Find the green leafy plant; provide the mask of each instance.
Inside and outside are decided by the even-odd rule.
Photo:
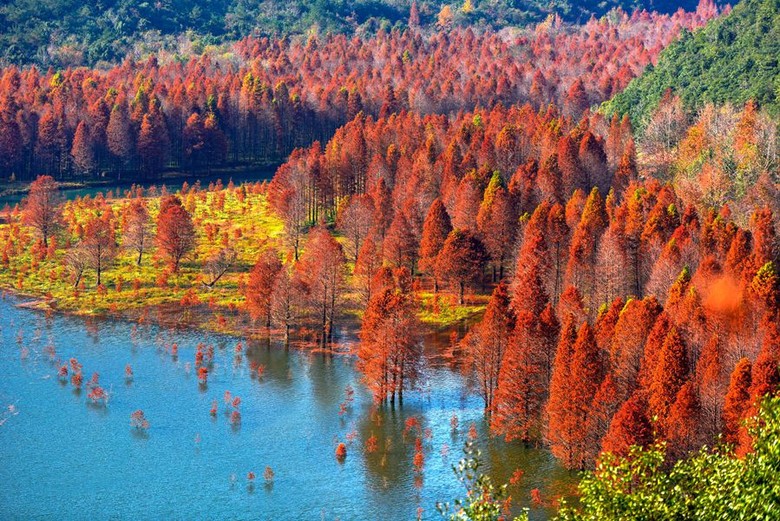
[[[453,504],[447,503],[437,503],[437,509],[444,518],[453,521],[502,521],[510,519],[509,510],[511,499],[507,491],[507,484],[494,485],[490,477],[481,472],[480,452],[472,441],[467,441],[464,446],[464,456],[453,469],[458,479],[464,486],[466,490],[466,496],[454,500]],[[521,516],[515,517],[513,521],[523,521],[528,519],[527,510]]]

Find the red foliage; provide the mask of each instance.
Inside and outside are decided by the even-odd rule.
[[[195,246],[195,231],[190,214],[182,205],[180,199],[175,196],[169,196],[161,201],[157,222],[157,228],[156,243],[162,254],[166,257],[173,272],[177,272],[181,261]]]
[[[396,396],[402,400],[403,390],[417,377],[420,361],[420,349],[419,326],[414,311],[412,297],[408,283],[409,273],[402,267],[391,275],[388,268],[384,272],[390,279],[382,289],[372,296],[364,315],[360,333],[360,343],[358,347],[358,367],[377,401],[389,398],[392,403]]]
[[[346,459],[347,453],[347,449],[345,444],[340,442],[337,446],[335,453],[337,460],[341,461],[342,462]]]
[[[141,431],[147,431],[150,425],[144,414],[143,410],[139,409],[130,414],[130,423],[132,427]]]
[[[498,386],[502,363],[509,344],[509,339],[515,326],[515,319],[514,314],[510,307],[510,300],[507,285],[502,282],[494,290],[481,322],[473,328],[461,343],[464,348],[465,364],[474,374],[480,393],[483,398],[486,411],[492,411],[494,396]]]
[[[208,376],[209,372],[207,367],[203,366],[202,366],[198,368],[197,373],[198,380],[201,385],[206,385],[208,380]]]
[[[750,406],[750,393],[752,365],[748,359],[742,358],[738,362],[733,371],[730,378],[729,388],[725,398],[725,402],[723,412],[723,434],[724,442],[735,445],[739,443],[740,435],[740,430],[745,427],[741,424],[745,418]]]
[[[44,248],[48,246],[48,241],[58,227],[61,216],[61,210],[58,204],[61,202],[58,185],[52,177],[43,175],[37,177],[30,186],[29,194],[22,203],[22,222],[27,225],[33,227],[42,238]]]
[[[556,379],[556,384],[566,386],[566,398],[558,397],[555,401],[551,401],[553,408],[547,407],[551,420],[551,451],[569,468],[585,468],[591,465],[596,456],[595,449],[598,445],[590,440],[589,419],[592,413],[591,405],[604,376],[603,362],[591,327],[585,322],[581,327],[572,347],[566,382]],[[562,393],[564,389],[556,389],[556,393]],[[567,349],[565,344],[558,349]]]
[[[602,442],[602,450],[623,456],[627,455],[631,446],[645,447],[652,443],[654,436],[653,427],[649,418],[646,399],[641,392],[637,392],[623,404],[613,418],[609,429]]]
[[[250,273],[249,279],[245,289],[246,305],[249,312],[254,320],[263,319],[266,328],[271,326],[274,281],[283,267],[278,255],[275,251],[269,249],[262,254]]]

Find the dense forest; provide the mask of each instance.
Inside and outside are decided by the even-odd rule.
[[[154,56],[138,63],[131,59],[106,71],[74,68],[59,71],[10,66],[2,70],[0,94],[0,177],[28,180],[46,173],[60,179],[87,179],[102,176],[155,179],[165,167],[199,171],[226,164],[279,163],[295,148],[329,140],[334,131],[361,112],[376,117],[396,112],[455,114],[461,110],[529,102],[537,109],[553,102],[572,118],[624,88],[682,29],[700,27],[719,12],[713,4],[704,1],[696,12],[665,15],[643,12],[603,19],[578,26],[549,21],[512,36],[462,29],[426,35],[417,31],[385,31],[367,39],[338,36],[301,40],[248,37],[236,43],[228,55],[208,53],[185,62]]]
[[[599,17],[618,7],[630,12],[636,8],[670,14],[681,8],[691,11],[697,6],[694,1],[587,1],[557,0],[553,2],[492,0],[441,3],[425,0],[416,3],[405,0],[318,0],[314,2],[268,0],[253,2],[242,0],[170,0],[151,2],[132,0],[104,0],[93,4],[69,0],[12,0],[0,6],[0,60],[20,64],[34,62],[44,66],[70,66],[117,62],[130,54],[138,58],[162,48],[186,56],[207,47],[248,36],[325,35],[329,33],[370,34],[395,27],[444,28],[469,26],[494,30],[540,22],[552,13],[568,21],[585,23],[592,16]]]
[[[629,114],[636,129],[642,129],[647,125],[650,115],[668,89],[681,98],[686,112],[693,113],[707,103],[742,105],[751,100],[777,117],[780,112],[780,8],[778,0],[745,0],[736,5],[732,13],[715,21],[702,30],[693,32],[684,31],[681,38],[662,52],[657,65],[649,68],[645,74],[632,83],[605,106],[606,113]]]
[[[705,0],[692,12],[613,11],[582,24],[565,22],[612,6],[584,7],[580,13],[556,4],[562,15],[512,32],[480,22],[480,11],[497,13],[496,26],[544,15],[547,9],[467,2],[445,16],[430,3],[415,4],[406,28],[407,6],[339,5],[355,14],[323,20],[323,30],[340,31],[374,17],[375,33],[263,37],[262,32],[298,32],[301,26],[267,18],[275,26],[216,50],[199,51],[184,60],[164,51],[104,68],[72,67],[60,70],[8,64],[0,77],[0,175],[7,181],[33,181],[23,204],[4,208],[0,228],[0,286],[37,295],[45,309],[114,315],[144,323],[176,310],[181,324],[207,327],[220,332],[281,338],[284,345],[351,356],[377,407],[402,405],[405,393],[418,392],[426,371],[423,336],[430,327],[451,328],[449,348],[438,356],[465,377],[482,402],[488,431],[510,442],[548,449],[566,469],[589,471],[579,486],[580,503],[560,510],[561,519],[697,519],[771,516],[778,506],[777,490],[766,488],[766,476],[776,471],[780,375],[780,138],[778,132],[778,0],[745,0],[730,11]],[[193,172],[250,164],[280,164],[271,182],[140,188],[63,201],[59,181],[105,177],[157,182],[169,170]],[[238,9],[250,19],[276,3],[213,5],[169,22],[172,34],[188,26],[218,38],[246,33],[242,25],[213,30]],[[508,498],[467,459],[460,464],[472,491],[464,519],[500,519]],[[415,423],[414,467],[421,476],[427,454],[420,425]],[[209,370],[199,346],[195,367],[200,384],[208,384]],[[354,343],[338,345],[340,328],[353,329]],[[357,449],[375,453],[378,442],[372,433]],[[125,51],[121,46],[98,56],[78,56],[89,63]],[[308,23],[290,4],[284,14]],[[344,460],[348,447],[340,442],[335,455]],[[726,502],[723,490],[733,490],[739,500]]]
[[[629,123],[590,117],[574,123],[552,110],[536,113],[527,107],[463,115],[451,122],[437,116],[395,115],[375,121],[362,119],[349,123],[325,146],[294,153],[269,185],[269,201],[284,221],[289,247],[295,250],[303,229],[322,220],[334,220],[346,236],[369,301],[362,328],[374,327],[368,315],[386,316],[383,308],[372,310],[372,302],[386,291],[381,266],[403,269],[434,287],[443,283],[462,304],[464,286],[479,292],[490,282],[496,282],[484,319],[456,347],[474,374],[495,430],[510,439],[549,444],[566,465],[576,468],[591,467],[602,447],[619,452],[662,436],[675,454],[683,454],[731,429],[724,415],[724,400],[733,368],[776,355],[777,241],[775,233],[778,197],[763,202],[753,198],[751,215],[737,216],[724,204],[717,209],[699,196],[686,198],[671,185],[638,178]],[[386,372],[366,376],[384,398]],[[371,361],[377,347],[370,342],[359,355]],[[757,134],[739,137],[756,144]],[[753,118],[750,107],[740,118]],[[361,234],[355,230],[356,223],[365,224]]]

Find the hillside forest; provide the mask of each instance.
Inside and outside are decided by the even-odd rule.
[[[416,392],[426,372],[425,333],[451,329],[449,347],[437,356],[469,379],[469,391],[481,397],[490,433],[515,443],[547,448],[566,469],[590,471],[579,487],[582,503],[560,513],[564,519],[638,518],[659,508],[683,479],[703,478],[705,467],[758,469],[772,453],[770,429],[776,429],[777,402],[763,400],[780,386],[780,142],[778,138],[776,32],[780,6],[776,0],[744,0],[733,9],[702,0],[694,11],[615,11],[579,24],[562,15],[511,30],[454,21],[427,28],[420,21],[364,34],[252,35],[184,59],[164,50],[106,67],[49,68],[9,65],[0,70],[0,175],[8,184],[32,183],[23,204],[3,208],[0,229],[0,284],[7,289],[37,296],[43,309],[154,321],[176,307],[182,323],[234,334],[276,337],[289,347],[350,356],[377,405],[402,407],[404,395]],[[279,166],[270,182],[167,185],[173,173],[207,173],[257,165]],[[738,89],[748,76],[746,65],[726,80],[693,59],[706,55],[725,69],[751,44],[760,89]],[[62,182],[105,180],[144,183],[92,197],[63,198]],[[633,497],[648,475],[665,477],[646,507],[619,505],[618,492]],[[500,503],[501,491],[479,480],[487,504]],[[342,330],[352,330],[354,343],[338,343]]]

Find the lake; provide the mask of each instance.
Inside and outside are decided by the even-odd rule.
[[[531,488],[542,488],[543,498],[570,492],[574,477],[559,467],[547,451],[508,444],[486,435],[480,398],[465,392],[466,383],[459,372],[431,361],[419,391],[405,393],[403,408],[376,408],[362,384],[352,358],[309,353],[261,343],[245,343],[241,357],[234,352],[240,339],[197,331],[168,331],[152,325],[45,314],[17,307],[18,299],[9,296],[0,301],[0,478],[0,519],[244,519],[411,520],[421,507],[423,519],[440,519],[435,503],[461,496],[463,491],[450,467],[460,459],[471,422],[475,423],[486,469],[497,479],[506,480],[518,467],[525,472],[519,484],[511,489],[516,504],[529,504]],[[110,397],[106,406],[91,406],[86,387],[79,392],[57,377],[58,362],[75,356],[82,365],[85,385],[95,371]],[[414,472],[414,434],[404,435],[406,420],[414,415],[431,436],[422,443],[425,459],[422,474]],[[213,367],[206,387],[199,385],[194,367],[196,345],[201,342],[215,346]],[[231,425],[224,391],[240,397],[240,424]],[[151,425],[145,436],[130,426],[130,414],[141,408]],[[347,385],[355,389],[354,400],[343,415],[339,413]],[[347,443],[347,458],[340,463],[334,455],[337,442]],[[373,453],[365,451],[365,440],[374,433],[380,449]],[[532,508],[532,519],[547,519],[550,509]],[[262,476],[267,465],[275,474],[272,484],[266,484]],[[250,366],[264,366],[263,377],[252,376]],[[125,379],[125,364],[131,364],[134,374],[131,381]],[[218,400],[218,414],[210,415],[212,400]],[[460,420],[456,431],[450,427],[453,414]],[[246,479],[249,471],[258,475],[253,485]],[[426,344],[426,350],[433,356],[438,346]],[[178,345],[178,356],[171,355],[171,344]]]
[[[192,175],[182,175],[151,181],[138,181],[133,183],[144,188],[155,186],[159,188],[165,185],[171,191],[177,191],[185,181],[191,185],[199,181],[204,188],[210,183],[221,179],[226,186],[231,178],[236,185],[246,182],[267,181],[271,180],[277,168],[271,166],[260,168],[217,173]],[[61,191],[64,198],[69,199],[88,196],[93,197],[100,193],[106,193],[112,189],[117,197],[134,184],[107,180],[106,184],[80,187],[65,188]],[[27,194],[13,193],[4,196],[0,195],[0,211],[6,204],[11,207],[20,203]]]

